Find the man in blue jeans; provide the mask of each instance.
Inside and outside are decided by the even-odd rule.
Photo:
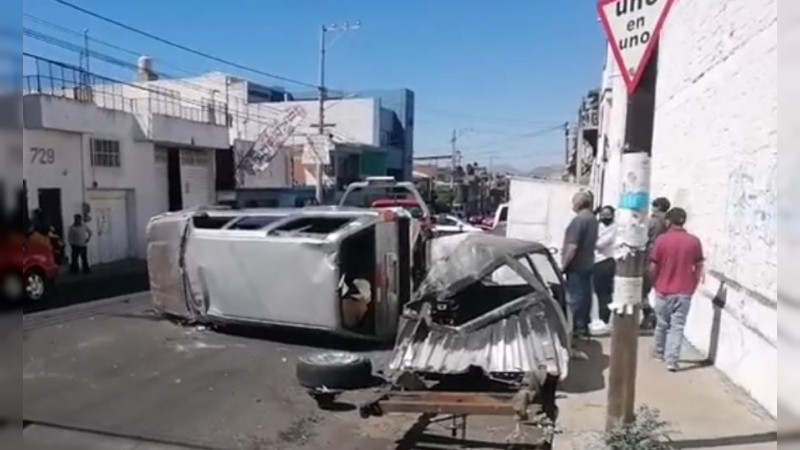
[[[573,210],[577,213],[566,230],[562,255],[562,267],[566,276],[566,287],[570,305],[573,315],[574,334],[578,337],[588,337],[592,299],[592,275],[594,266],[599,224],[592,210],[594,200],[592,194],[583,190],[573,197]]]
[[[668,368],[672,372],[677,371],[681,350],[685,325],[691,306],[692,298],[704,275],[704,256],[701,242],[697,237],[687,232],[684,227],[687,220],[687,212],[680,208],[674,208],[667,213],[669,229],[657,239],[650,256],[650,272],[653,280],[656,297],[655,309],[657,321],[655,333],[655,343],[654,356],[666,360]]]

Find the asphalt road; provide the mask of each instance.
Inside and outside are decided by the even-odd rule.
[[[425,450],[459,448],[448,440],[449,433],[434,426],[415,426],[417,415],[400,415],[362,420],[353,406],[371,396],[369,391],[345,395],[341,412],[321,411],[294,379],[294,362],[298,356],[327,347],[352,347],[352,343],[338,341],[327,336],[295,332],[225,333],[194,327],[184,327],[162,319],[150,310],[148,294],[140,294],[23,316],[23,415],[27,423],[24,436],[29,448],[72,448],[86,450],[97,448],[144,448],[281,449]],[[470,448],[506,448],[503,441],[514,429],[508,418],[498,419],[470,419]],[[387,360],[388,351],[354,348],[372,359],[378,370]]]

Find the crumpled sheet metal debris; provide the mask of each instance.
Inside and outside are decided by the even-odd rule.
[[[569,347],[566,321],[559,307],[539,280],[516,261],[521,256],[539,252],[547,254],[548,250],[540,244],[489,235],[471,234],[435,239],[432,246],[432,263],[428,276],[415,295],[415,299],[404,312],[389,370],[393,372],[416,372],[446,374],[464,373],[472,367],[478,367],[490,374],[530,373],[539,374],[539,379],[548,374],[565,378],[568,372]],[[536,289],[534,293],[506,304],[457,327],[434,324],[430,316],[430,305],[424,305],[424,299],[443,299],[456,294],[475,281],[483,278],[507,264]]]
[[[465,373],[472,367],[478,367],[491,374],[523,373],[540,372],[565,378],[568,372],[567,366],[569,355],[551,321],[544,302],[528,298],[519,310],[471,332],[457,332],[447,327],[430,326],[423,318],[404,318],[401,324],[398,340],[389,368],[394,372],[406,371],[445,374]]]

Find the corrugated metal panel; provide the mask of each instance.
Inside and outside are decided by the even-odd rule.
[[[566,377],[568,364],[569,332],[562,308],[552,297],[550,292],[528,266],[517,261],[521,256],[537,253],[549,256],[545,247],[534,243],[483,234],[467,234],[437,239],[432,242],[431,266],[426,279],[416,293],[414,302],[408,305],[404,313],[390,370],[443,374],[465,373],[472,367],[477,367],[490,374],[535,374],[542,382],[545,375]],[[458,297],[463,290],[496,272],[500,268],[506,269],[521,283],[530,284],[531,293],[497,307],[458,326],[448,326],[435,323],[430,312],[433,307],[432,302],[450,299],[455,302],[482,301],[478,298]]]
[[[445,374],[465,373],[471,367],[479,367],[489,374],[542,372],[563,378],[567,376],[568,353],[559,335],[560,320],[554,316],[544,300],[539,297],[525,300],[525,305],[516,312],[496,319],[473,331],[467,331],[457,328],[429,325],[420,317],[403,317],[397,345],[390,364],[390,370],[401,372],[406,371]]]

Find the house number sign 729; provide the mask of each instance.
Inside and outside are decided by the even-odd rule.
[[[30,161],[32,164],[51,165],[55,163],[55,153],[54,149],[50,148],[46,148],[32,147],[30,150],[31,156]]]

